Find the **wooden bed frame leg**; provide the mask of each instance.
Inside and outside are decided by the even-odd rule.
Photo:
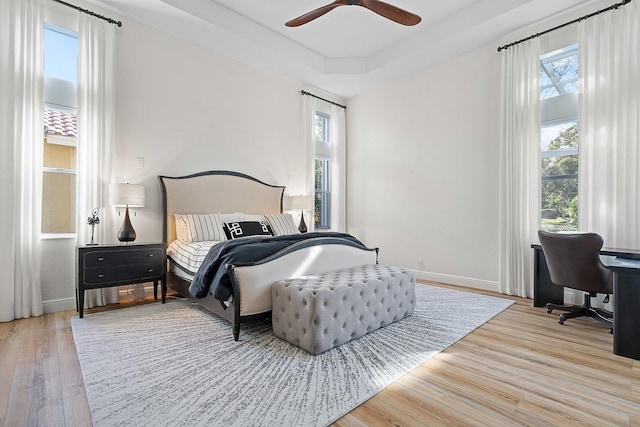
[[[240,328],[240,324],[235,322],[234,321],[233,327],[233,331],[234,341],[238,341],[239,340]]]
[[[230,264],[225,267],[231,279],[232,290],[234,311],[233,316],[233,329],[234,341],[238,341],[240,332],[241,321],[240,310],[240,287],[235,274],[234,266]]]

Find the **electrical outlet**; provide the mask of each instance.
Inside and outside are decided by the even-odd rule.
[[[416,270],[421,271],[423,271],[425,267],[423,258],[419,258]]]

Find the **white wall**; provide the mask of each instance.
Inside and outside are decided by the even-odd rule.
[[[136,210],[136,215],[131,218],[139,242],[162,241],[161,194],[157,175],[179,176],[205,170],[222,169],[244,172],[268,183],[288,186],[286,194],[297,194],[300,160],[300,96],[301,83],[238,63],[131,20],[123,19],[123,27],[117,30],[116,113],[116,127],[112,169],[114,181],[141,184],[146,186],[146,207]],[[46,311],[75,308],[75,239],[57,239],[43,241],[42,292]],[[114,222],[119,227],[123,217],[117,217],[113,207],[103,207],[103,214],[115,215]],[[137,157],[144,159],[144,168],[137,167]],[[116,241],[116,228],[111,241]]]
[[[347,112],[348,128],[348,231],[363,237],[367,245],[380,246],[380,262],[420,270],[419,277],[492,289],[497,288],[498,272],[498,174],[500,57],[493,46],[487,46],[379,90],[349,100]]]
[[[418,73],[409,78],[349,100],[347,114],[348,148],[348,231],[364,238],[366,244],[380,247],[380,262],[418,270],[418,277],[426,279],[498,291],[499,278],[498,195],[500,96],[500,74],[501,54],[496,52],[497,47],[548,29],[609,6],[611,2],[602,1],[521,29],[489,45]],[[574,24],[562,31],[553,31],[540,40],[545,51],[572,43],[576,28]]]
[[[118,181],[144,184],[147,190],[146,207],[138,210],[134,225],[141,241],[161,239],[161,195],[157,175],[181,175],[214,169],[239,170],[271,184],[288,185],[289,193],[296,188],[300,162],[300,83],[261,71],[227,59],[135,22],[127,22],[118,32],[116,134],[113,162],[114,175]],[[144,168],[135,167],[137,157],[144,159]]]

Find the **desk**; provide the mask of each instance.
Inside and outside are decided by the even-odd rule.
[[[614,354],[640,360],[640,342],[638,336],[640,329],[640,250],[604,248],[600,251],[600,255],[613,256],[617,257],[609,266],[613,273],[614,298],[613,349]],[[531,244],[534,251],[534,307],[543,307],[547,303],[564,304],[564,287],[555,285],[551,281],[543,251],[539,244]]]
[[[638,331],[640,331],[640,312],[639,308],[640,302],[640,260],[632,259],[616,258],[610,265],[613,275],[614,297],[614,322],[613,353],[619,355],[640,360],[640,341]]]
[[[531,246],[534,250],[534,307],[543,307],[548,303],[564,305],[564,287],[553,284],[550,277],[545,257],[540,244],[532,244]],[[602,248],[599,254],[605,256],[612,256],[620,258],[640,260],[640,250],[608,248]]]

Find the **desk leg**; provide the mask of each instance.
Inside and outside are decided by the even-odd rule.
[[[637,334],[640,329],[640,312],[638,309],[638,301],[640,301],[640,274],[636,273],[632,273],[614,272],[613,278],[614,282],[614,296],[613,353],[622,356],[640,360],[640,341]]]
[[[536,307],[543,307],[548,303],[563,305],[564,303],[564,287],[556,285],[551,281],[550,275],[544,254],[542,250],[534,248],[534,301],[533,305]]]

